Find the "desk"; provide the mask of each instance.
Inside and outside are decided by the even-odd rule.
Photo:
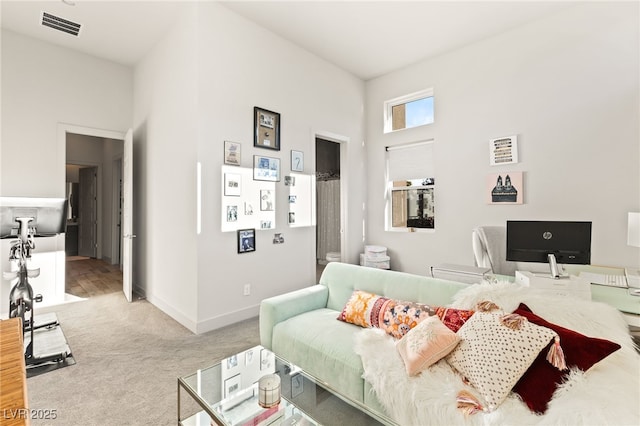
[[[0,425],[4,426],[15,425],[29,425],[29,417],[26,381],[26,369],[24,355],[22,324],[20,318],[13,318],[0,321],[0,390]]]
[[[622,312],[629,325],[636,327],[640,327],[640,296],[633,296],[628,293],[628,289],[592,284],[591,286],[592,300],[609,304]],[[602,274],[611,274],[624,275],[624,269],[620,268],[594,265],[563,265],[566,273],[577,275],[582,271],[585,271]]]

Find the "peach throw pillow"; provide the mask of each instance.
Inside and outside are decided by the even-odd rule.
[[[457,345],[460,339],[455,333],[442,323],[438,317],[433,316],[425,319],[412,329],[401,339],[396,343],[396,347],[404,362],[407,373],[411,376],[415,376],[450,353]]]

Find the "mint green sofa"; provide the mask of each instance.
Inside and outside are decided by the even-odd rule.
[[[354,290],[362,290],[400,300],[420,302],[435,306],[448,305],[455,294],[468,284],[397,272],[333,262],[327,265],[317,285],[266,299],[261,302],[259,319],[261,344],[282,358],[300,367],[330,387],[380,413],[385,413],[363,377],[363,368],[360,357],[353,350],[354,335],[362,328],[336,319]]]

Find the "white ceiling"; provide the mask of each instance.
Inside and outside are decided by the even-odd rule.
[[[300,1],[223,1],[226,7],[315,54],[365,80],[373,78],[422,60],[480,40],[553,13],[576,2],[540,1],[340,1]],[[40,1],[21,1],[1,0],[1,27],[23,34],[127,65],[134,65],[166,32],[187,2],[183,1],[123,1],[65,0],[76,5],[71,7],[60,0]],[[83,26],[78,38],[39,25],[42,10],[79,23]]]

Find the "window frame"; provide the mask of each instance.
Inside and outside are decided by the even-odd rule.
[[[388,100],[384,102],[384,126],[383,130],[385,134],[396,132],[408,129],[412,129],[429,125],[435,123],[435,107],[432,121],[421,125],[410,127],[404,127],[400,129],[393,130],[393,108],[399,105],[407,104],[414,101],[431,97],[434,98],[434,92],[433,88],[429,88]]]
[[[421,190],[431,189],[434,205],[434,219],[435,217],[435,193],[436,189],[434,171],[426,170],[426,174],[431,174],[430,176],[426,176],[403,179],[393,178],[390,172],[390,159],[388,156],[389,151],[408,149],[425,145],[430,145],[432,151],[430,160],[433,162],[433,147],[436,139],[431,138],[423,140],[391,146],[384,147],[387,152],[385,176],[386,185],[385,198],[385,232],[422,232],[431,233],[435,232],[435,227],[428,228],[407,226],[395,226],[394,221],[394,192],[400,191]],[[408,206],[402,205],[401,210],[408,210]]]

